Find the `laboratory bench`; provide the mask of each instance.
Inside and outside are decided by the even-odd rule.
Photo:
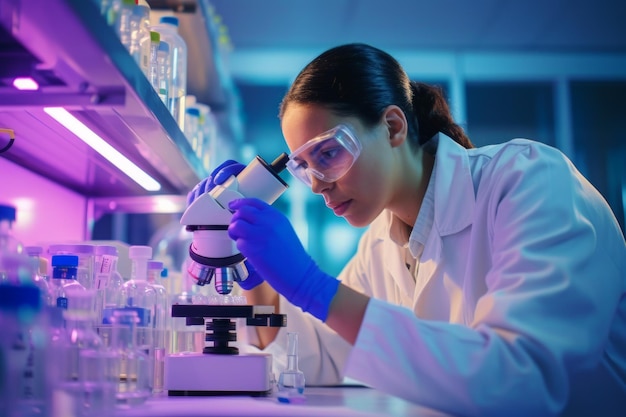
[[[131,408],[118,410],[114,417],[139,417],[143,416],[158,417],[204,417],[217,416],[228,417],[297,416],[370,417],[374,416],[405,417],[443,417],[447,414],[414,404],[367,387],[359,386],[340,386],[336,387],[307,387],[305,391],[306,398],[304,402],[296,404],[281,403],[274,397],[215,396],[207,397],[168,397],[167,395],[155,396],[142,405]]]

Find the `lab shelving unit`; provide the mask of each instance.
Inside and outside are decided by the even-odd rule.
[[[15,142],[12,148],[0,156],[67,189],[84,196],[89,207],[89,222],[108,211],[151,212],[158,209],[154,199],[168,200],[165,211],[178,212],[184,208],[184,195],[208,173],[181,130],[140,69],[101,14],[95,0],[0,0],[0,127],[15,131]],[[237,130],[239,121],[237,93],[221,63],[216,43],[210,5],[206,0],[154,1],[159,8],[155,13],[174,11],[181,21],[181,28],[194,37],[192,54],[194,74],[189,77],[188,93],[197,96],[199,101],[210,105],[217,117],[222,135],[234,143],[240,140]],[[159,191],[147,191],[136,183],[43,111],[49,107],[64,108],[118,151],[161,184]],[[12,86],[12,80],[20,76],[31,77],[41,85],[38,91],[20,91]]]

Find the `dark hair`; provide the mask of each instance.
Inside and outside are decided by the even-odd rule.
[[[413,146],[422,145],[438,132],[444,133],[466,148],[472,148],[473,145],[460,126],[455,123],[446,100],[441,89],[424,83],[410,81],[406,73],[399,63],[388,53],[366,44],[355,43],[336,47],[326,51],[309,63],[299,74],[284,97],[280,106],[279,116],[281,119],[289,103],[322,105],[339,116],[348,117],[359,117],[368,127],[378,123],[383,112],[389,105],[397,105],[405,114],[408,124],[408,135]]]

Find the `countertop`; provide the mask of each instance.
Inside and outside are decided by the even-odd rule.
[[[185,416],[194,417],[217,416],[231,417],[240,416],[308,416],[362,417],[385,416],[445,417],[445,414],[413,404],[370,388],[357,386],[340,386],[338,387],[307,387],[305,391],[306,400],[300,404],[289,404],[281,403],[274,397],[215,396],[211,397],[169,397],[164,395],[151,398],[142,405],[131,408],[118,410],[115,417],[137,417],[141,416],[160,417],[174,417]]]

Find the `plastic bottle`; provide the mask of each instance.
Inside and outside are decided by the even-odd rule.
[[[161,35],[161,39],[169,44],[172,68],[171,70],[170,93],[168,99],[168,108],[181,129],[184,133],[185,121],[185,99],[187,92],[187,46],[184,40],[180,35],[178,31],[179,21],[176,16],[162,16],[159,21],[159,24],[154,26],[151,30],[157,30]]]
[[[51,300],[52,305],[63,309],[67,309],[69,304],[68,293],[74,290],[79,291],[84,291],[85,289],[77,280],[78,256],[74,255],[53,255],[51,261],[53,269],[52,277]]]
[[[130,22],[130,44],[129,51],[132,56],[145,74],[147,74],[146,70],[142,65],[143,61],[148,59],[149,52],[148,43],[142,43],[143,39],[150,36],[150,7],[146,4],[137,4],[132,7]]]
[[[196,103],[195,106],[199,108],[201,116],[200,119],[201,122],[200,127],[203,142],[202,147],[202,152],[199,156],[202,162],[203,167],[208,171],[212,171],[212,166],[211,164],[216,157],[218,136],[218,126],[216,118],[209,105],[201,103]]]
[[[201,146],[200,115],[200,110],[196,107],[190,107],[186,109],[185,127],[184,132],[186,137],[196,155],[200,155],[202,151]]]
[[[113,23],[114,29],[121,43],[125,46],[127,50],[130,50],[131,44],[131,31],[130,26],[132,11],[135,4],[134,0],[115,0],[113,4],[114,24]]]
[[[157,55],[158,90],[157,91],[164,104],[167,106],[168,102],[171,74],[171,64],[169,43],[160,40],[158,48]]]
[[[159,80],[159,73],[158,52],[160,41],[160,36],[159,32],[155,31],[150,31],[150,45],[149,60],[148,79],[150,83],[161,99],[161,100],[165,102],[167,101],[167,97],[162,95],[160,91]]]
[[[40,290],[33,285],[4,282],[0,286],[0,326],[2,336],[0,339],[0,415],[10,417],[28,417],[35,416],[44,417],[52,415],[52,399],[48,384],[51,364],[47,360],[48,334],[45,318],[42,313]]]

